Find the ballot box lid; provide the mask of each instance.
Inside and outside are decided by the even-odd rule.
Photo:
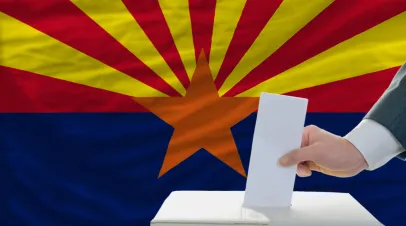
[[[243,207],[244,191],[175,191],[170,194],[161,207],[151,222],[151,226],[232,226],[251,226],[268,225],[291,226],[295,225],[308,226],[320,225],[331,226],[344,226],[348,225],[361,226],[379,226],[383,225],[349,194],[345,193],[311,192],[294,192],[292,199],[292,206],[285,208],[259,208],[255,209]]]

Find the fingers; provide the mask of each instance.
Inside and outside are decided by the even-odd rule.
[[[299,163],[297,169],[297,175],[300,177],[308,177],[312,175],[312,171],[320,172],[321,173],[332,176],[342,176],[346,173],[342,172],[342,173],[334,171],[331,171],[320,167],[313,162],[301,162],[303,163]]]
[[[307,162],[306,164],[309,170],[312,171],[316,171],[326,175],[337,177],[344,178],[348,177],[354,173],[347,171],[335,171],[324,168],[317,165],[313,162]]]
[[[309,146],[307,147],[300,148],[292,151],[283,156],[279,159],[279,164],[283,166],[291,166],[296,165],[302,162],[310,161],[314,161],[316,159],[317,153],[316,146]]]
[[[306,177],[311,176],[311,171],[309,167],[308,167],[306,163],[300,163],[297,168],[297,175],[301,177]]]
[[[317,136],[316,135],[317,133],[321,131],[322,130],[318,127],[313,125],[309,125],[304,128],[302,135],[301,147],[305,147],[311,145],[311,137]]]
[[[303,162],[298,164],[297,173],[298,176],[302,177],[306,177],[311,176],[312,172],[312,171],[323,172],[323,169],[321,168],[313,162]]]
[[[313,171],[322,172],[323,170],[323,168],[322,168],[314,163],[315,162],[308,162],[306,163],[308,167],[311,171]]]
[[[310,133],[312,129],[308,129],[312,127],[311,126],[308,126],[304,128],[302,135],[301,147],[305,147],[310,145]]]
[[[292,151],[281,158],[279,162],[281,166],[290,166],[299,164],[301,162],[310,161],[314,161],[317,154],[316,148],[318,148],[316,146],[312,145],[311,137],[317,136],[321,129],[315,126],[311,125],[304,128],[302,135],[301,148]]]

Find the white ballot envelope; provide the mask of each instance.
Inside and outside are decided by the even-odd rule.
[[[244,207],[290,207],[296,173],[296,166],[288,167],[282,167],[277,163],[280,157],[296,148],[300,148],[308,101],[307,99],[266,93],[262,93],[260,98],[256,123],[254,133],[244,201]]]
[[[291,150],[300,147],[307,106],[307,99],[266,93],[261,93],[253,140],[246,187],[245,191],[174,191],[167,198],[151,222],[151,226],[249,226],[268,225],[291,226],[295,225],[306,226],[322,225],[327,226],[377,226],[382,224],[348,193],[313,192],[293,192],[296,173],[296,166],[290,167],[281,167],[278,163],[279,158]]]

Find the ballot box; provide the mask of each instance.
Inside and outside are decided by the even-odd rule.
[[[301,226],[376,226],[383,225],[349,194],[345,193],[311,192],[294,192],[292,198],[292,205],[289,207],[260,208],[256,209],[247,208],[243,207],[244,191],[175,191],[170,194],[161,207],[151,222],[151,226],[257,226],[261,225],[266,226],[292,226],[296,225]]]

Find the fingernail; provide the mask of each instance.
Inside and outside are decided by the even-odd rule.
[[[309,176],[312,174],[308,171],[303,169],[304,168],[299,168],[298,171],[300,172],[297,172],[301,175],[299,176],[305,177]]]

